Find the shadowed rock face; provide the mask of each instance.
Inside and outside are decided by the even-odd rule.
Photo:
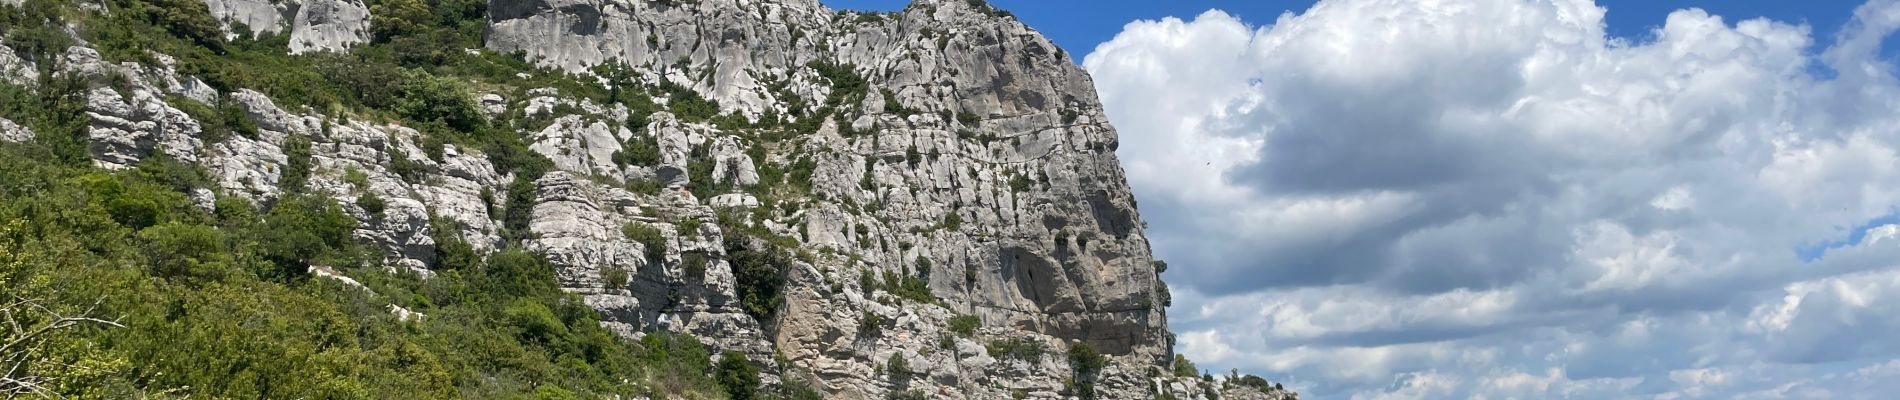
[[[518,243],[503,243],[503,215],[516,177],[502,173],[480,152],[448,143],[434,155],[414,128],[281,107],[261,93],[243,89],[224,94],[174,69],[162,54],[157,65],[107,64],[91,48],[71,48],[57,73],[97,77],[123,76],[126,84],[87,91],[90,150],[97,165],[121,169],[158,155],[205,166],[222,192],[262,204],[277,200],[289,145],[308,141],[314,169],[307,190],[332,197],[361,222],[355,236],[382,249],[388,264],[428,275],[438,240],[457,237],[482,252],[517,244],[548,255],[561,285],[600,312],[604,326],[629,337],[658,329],[694,333],[719,350],[740,350],[764,368],[768,387],[792,376],[838,398],[881,398],[900,390],[947,398],[1059,398],[1074,374],[1063,351],[1084,342],[1114,358],[1093,380],[1102,398],[1204,398],[1199,378],[1155,378],[1150,371],[1166,371],[1172,343],[1162,304],[1167,300],[1116,155],[1117,137],[1104,118],[1087,75],[1045,37],[978,1],[922,0],[894,14],[838,13],[809,0],[491,0],[487,50],[521,54],[536,62],[583,74],[604,63],[624,64],[641,85],[675,84],[717,101],[722,115],[824,118],[815,132],[765,144],[756,131],[724,129],[662,112],[640,116],[621,104],[600,104],[547,88],[477,96],[484,113],[542,119],[547,123],[518,133],[557,167],[519,194],[535,200],[526,223],[532,235]],[[368,40],[370,12],[361,0],[205,0],[218,20],[260,32],[289,32],[291,51],[337,51]],[[806,254],[782,267],[784,301],[771,321],[745,314],[726,243],[743,235],[721,230],[721,210],[748,226],[790,239]],[[199,122],[166,102],[168,98],[211,104],[224,96],[258,126],[255,134],[206,141]],[[862,100],[838,103],[840,119],[817,115],[834,83],[809,64],[847,65],[870,85]],[[750,189],[799,162],[812,167],[809,193],[763,195]],[[34,67],[0,46],[0,79],[31,81]],[[905,299],[893,294],[886,277],[920,279],[936,301]],[[616,160],[637,141],[658,149],[650,166]],[[0,120],[0,140],[25,140],[34,134],[15,122]],[[1025,357],[989,354],[1003,342],[1045,349]],[[967,338],[948,328],[956,316],[974,316],[980,326]],[[905,378],[880,373],[892,357],[903,358],[915,373]],[[630,239],[623,229],[632,226],[659,232],[651,243]],[[386,201],[379,213],[361,208],[354,200],[369,194]],[[1229,390],[1222,398],[1280,398],[1285,395]],[[693,193],[694,179],[712,179],[713,193]],[[650,181],[665,188],[635,192],[629,184]]]

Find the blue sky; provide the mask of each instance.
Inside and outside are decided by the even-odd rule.
[[[1900,384],[1900,266],[1900,77],[1895,76],[1892,33],[1900,29],[1900,0],[1837,1],[1337,0],[1318,2],[997,2],[1072,51],[1094,79],[1107,117],[1123,139],[1117,153],[1140,202],[1156,256],[1169,261],[1170,325],[1179,335],[1176,350],[1212,370],[1240,369],[1298,389],[1308,398],[1421,399],[1460,398],[1890,398]]]
[[[1288,1],[1284,0],[1165,0],[990,0],[993,4],[1010,11],[1066,49],[1078,59],[1093,50],[1096,45],[1112,38],[1129,22],[1144,19],[1157,19],[1170,16],[1189,19],[1210,9],[1219,9],[1253,25],[1269,24],[1284,12],[1303,12],[1317,1],[1309,0]],[[1670,10],[1695,7],[1734,20],[1763,17],[1784,21],[1809,23],[1815,29],[1818,45],[1824,47],[1848,18],[1859,1],[1833,0],[1612,0],[1597,2],[1610,10],[1606,17],[1611,35],[1636,40],[1648,40],[1652,29],[1661,25]],[[834,9],[848,9],[893,11],[904,8],[910,2],[905,0],[820,0]]]

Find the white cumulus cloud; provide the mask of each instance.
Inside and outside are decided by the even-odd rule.
[[[1900,2],[1879,0],[1864,4],[1831,47],[1817,48],[1810,28],[1795,22],[1727,19],[1694,9],[1676,11],[1643,43],[1606,36],[1603,8],[1588,0],[1328,0],[1257,26],[1215,10],[1192,18],[1134,22],[1084,59],[1123,144],[1118,151],[1141,203],[1157,253],[1174,266],[1166,277],[1177,294],[1171,314],[1182,352],[1213,369],[1239,368],[1326,398],[1876,397],[1899,387],[1880,378],[1900,374],[1897,307],[1883,307],[1900,298],[1900,251],[1890,224],[1855,232],[1900,210],[1900,81],[1879,54],[1880,43],[1900,25]],[[1796,249],[1821,248],[1810,258]]]

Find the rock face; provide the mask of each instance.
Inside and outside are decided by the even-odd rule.
[[[294,54],[316,51],[343,51],[355,44],[367,42],[370,36],[370,15],[368,7],[360,0],[204,0],[214,18],[221,22],[228,37],[237,37],[240,24],[254,34],[285,33],[289,35],[289,51]]]
[[[370,16],[368,8],[359,0],[307,0],[299,10],[291,25],[290,52],[294,54],[315,51],[342,51],[355,44],[369,41]]]
[[[1090,383],[1100,398],[1288,398],[1291,393],[1240,388],[1169,374],[1173,339],[1165,323],[1169,295],[1157,275],[1139,214],[1114,153],[1119,139],[1104,117],[1086,73],[1042,35],[978,0],[918,0],[900,13],[833,12],[813,0],[490,0],[485,47],[577,74],[593,74],[600,65],[623,65],[638,86],[679,88],[716,102],[715,117],[629,110],[629,101],[604,105],[550,88],[468,95],[488,118],[507,121],[556,169],[532,181],[502,172],[477,150],[429,141],[416,129],[280,105],[262,93],[244,89],[222,93],[176,70],[162,53],[155,65],[109,64],[88,47],[71,48],[57,73],[123,80],[86,92],[90,147],[97,165],[122,169],[159,156],[206,166],[216,187],[200,189],[203,204],[223,195],[268,205],[283,195],[287,167],[311,165],[305,191],[333,197],[361,222],[355,236],[384,250],[387,264],[428,274],[440,240],[462,240],[483,252],[505,245],[503,211],[516,191],[534,201],[519,246],[547,255],[562,286],[601,312],[603,325],[628,337],[658,330],[694,333],[717,350],[739,350],[763,368],[767,386],[796,379],[836,398],[881,398],[904,392],[944,398],[1064,398]],[[289,33],[291,52],[338,51],[368,40],[370,12],[361,0],[205,0],[218,20],[256,32]],[[747,312],[732,246],[768,236],[799,253],[778,267],[784,300],[764,319]],[[176,102],[233,105],[256,126],[255,131],[215,138]],[[1065,352],[1086,344],[1110,359],[1100,371],[1078,371]],[[0,71],[8,81],[32,78],[33,66],[0,47]],[[12,121],[0,120],[0,140],[30,140],[34,133]],[[810,127],[794,134],[757,127],[769,120]],[[651,230],[658,239],[635,240],[628,232]]]
[[[301,5],[300,0],[204,0],[212,16],[223,24],[228,37],[235,37],[236,31],[232,28],[241,24],[255,34],[284,32],[287,23],[297,16],[297,10]]]
[[[12,121],[0,117],[0,141],[15,142],[22,142],[31,140],[36,136],[29,128],[19,125]]]
[[[864,112],[854,120],[836,121],[808,140],[755,161],[743,153],[740,136],[713,129],[687,136],[684,146],[662,137],[663,169],[684,167],[682,152],[664,150],[702,145],[709,134],[717,183],[756,184],[755,164],[808,157],[815,162],[814,198],[799,217],[772,223],[799,227],[806,247],[853,255],[850,260],[820,259],[811,270],[793,273],[789,297],[771,339],[793,370],[806,370],[827,392],[868,399],[903,389],[954,397],[1005,398],[1018,391],[1036,397],[1062,392],[1068,365],[1059,355],[1033,360],[996,360],[985,354],[985,341],[1012,339],[1038,342],[1057,352],[1082,341],[1115,356],[1121,369],[1104,372],[1146,376],[1145,366],[1163,366],[1173,344],[1163,315],[1164,290],[1157,279],[1140,222],[1114,154],[1117,139],[1100,112],[1088,77],[1053,44],[1025,26],[978,2],[921,0],[896,14],[835,13],[810,0],[709,0],[697,2],[593,2],[569,0],[493,0],[488,48],[503,52],[521,51],[547,65],[582,73],[604,63],[627,63],[649,81],[665,81],[697,89],[729,110],[747,115],[795,112],[785,92],[768,89],[770,81],[808,90],[805,98],[824,98],[825,80],[802,67],[813,61],[851,65],[876,88],[862,103],[844,105]],[[903,303],[881,289],[856,286],[859,273],[923,274],[942,306]],[[872,372],[896,353],[922,374],[899,382]],[[945,329],[952,315],[976,315],[983,327],[975,339],[956,337]],[[866,312],[890,321],[880,337],[862,337],[854,333]],[[1153,395],[1146,382],[1100,388],[1114,399]],[[606,150],[565,146],[575,168],[585,168],[582,155]],[[745,207],[741,198],[724,195],[712,202],[723,207]],[[562,129],[581,138],[594,129]]]

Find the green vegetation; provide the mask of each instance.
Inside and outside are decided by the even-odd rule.
[[[986,345],[986,350],[989,355],[1000,360],[1018,360],[1026,362],[1035,362],[1041,359],[1047,349],[1043,343],[1035,341],[1016,338],[995,340]]]
[[[737,291],[746,314],[763,323],[772,320],[784,299],[782,291],[785,282],[782,273],[791,265],[790,252],[769,241],[748,240],[737,230],[729,230],[725,240],[727,256],[737,282]]]
[[[302,191],[315,167],[312,160],[312,145],[308,137],[300,135],[292,135],[287,139],[283,149],[287,162],[282,168],[279,186],[286,191]]]
[[[960,214],[954,211],[952,211],[944,216],[938,227],[942,229],[953,231],[959,230],[963,221]]]
[[[918,277],[913,276],[901,275],[892,271],[886,271],[883,275],[884,279],[882,288],[898,297],[921,303],[935,303],[937,300],[929,287],[928,282]]]
[[[716,101],[704,98],[698,93],[689,88],[668,81],[664,81],[657,89],[669,97],[668,109],[682,121],[689,122],[705,122],[719,116],[720,107]]]
[[[1032,188],[1032,182],[1026,175],[1018,174],[1012,174],[1009,185],[1012,192],[1017,193],[1025,192]]]
[[[600,273],[602,281],[607,287],[616,289],[623,288],[628,284],[629,278],[628,271],[623,267],[616,265],[603,268]]]
[[[756,398],[761,381],[759,369],[749,361],[744,354],[736,351],[727,351],[722,354],[716,367],[716,379],[732,400],[747,400]]]
[[[481,152],[503,173],[517,176],[507,190],[483,198],[502,218],[507,245],[531,236],[527,224],[536,179],[552,165],[530,150],[512,121],[489,121],[471,102],[475,88],[504,91],[553,86],[570,95],[610,102],[607,88],[533,66],[516,56],[461,51],[480,47],[484,0],[375,0],[374,41],[345,53],[288,55],[286,35],[240,32],[227,42],[202,2],[189,0],[106,0],[107,13],[80,10],[72,2],[30,0],[21,6],[0,6],[0,37],[42,69],[42,79],[30,88],[0,84],[0,115],[40,133],[28,143],[0,144],[0,234],[0,292],[33,300],[46,312],[9,312],[21,324],[0,326],[0,337],[15,338],[58,315],[94,318],[23,342],[28,350],[1,360],[16,376],[44,379],[50,394],[75,398],[372,398],[397,392],[408,398],[575,398],[654,397],[718,398],[756,392],[756,369],[714,367],[707,349],[691,337],[652,332],[636,343],[601,329],[598,315],[576,297],[559,291],[550,265],[538,255],[511,247],[483,257],[459,237],[455,221],[432,220],[434,277],[425,280],[380,266],[382,256],[351,236],[358,222],[329,198],[302,193],[316,172],[309,136],[292,135],[285,144],[287,161],[276,167],[285,193],[261,206],[226,192],[209,212],[192,205],[185,192],[214,186],[201,169],[153,156],[131,170],[110,173],[90,166],[83,92],[114,83],[112,79],[49,74],[73,38],[63,33],[69,25],[110,62],[154,63],[154,52],[176,57],[180,72],[201,78],[224,95],[210,105],[177,96],[166,100],[200,121],[210,141],[257,136],[258,128],[231,92],[256,89],[284,109],[308,109],[354,120],[399,122],[421,131],[422,156],[440,160],[449,144]],[[361,171],[343,171],[357,206],[375,215],[387,207]],[[429,167],[395,149],[389,167],[406,181],[419,182]],[[370,290],[311,275],[313,265],[352,277]],[[418,313],[406,321],[389,313],[392,305]],[[624,281],[625,271],[602,271],[609,284]],[[633,162],[655,158],[634,147]]]
[[[683,218],[675,226],[677,232],[682,238],[699,236],[701,231],[701,222],[695,218]]]
[[[381,216],[386,207],[386,201],[380,197],[372,193],[365,192],[357,197],[353,203],[373,217]]]
[[[868,311],[864,311],[861,317],[857,331],[858,336],[863,337],[875,337],[880,335],[882,331],[882,326],[884,319],[881,315]]]
[[[655,334],[638,343],[623,340],[599,327],[597,314],[578,299],[559,290],[550,266],[537,255],[510,248],[425,280],[386,271],[349,235],[356,223],[328,198],[290,194],[263,211],[238,198],[221,198],[213,212],[191,206],[182,191],[206,184],[202,171],[160,159],[148,160],[136,169],[108,174],[87,165],[24,157],[33,145],[0,144],[0,200],[0,267],[0,291],[40,301],[51,311],[115,321],[120,327],[100,325],[61,330],[34,343],[21,372],[51,381],[55,392],[68,397],[363,398],[379,393],[402,393],[411,398],[514,397],[561,391],[585,397],[721,392],[704,349],[689,338]],[[369,291],[310,276],[308,265],[330,266],[363,282]],[[419,320],[401,321],[386,311],[392,304],[426,315]]]
[[[1108,361],[1106,356],[1087,343],[1079,342],[1071,346],[1068,353],[1070,364],[1078,375],[1092,375],[1099,372],[1106,366]]]
[[[961,126],[965,128],[974,128],[980,126],[981,121],[981,117],[973,113],[966,111],[961,111],[956,114],[956,119]]]
[[[1285,389],[1282,385],[1271,383],[1261,377],[1249,374],[1241,375],[1236,373],[1237,378],[1230,380],[1235,384],[1245,387],[1253,388],[1265,392],[1270,392]]]
[[[886,88],[880,88],[880,93],[884,104],[883,111],[890,114],[896,114],[906,117],[923,113],[916,109],[907,107],[902,104],[892,91]]]
[[[654,166],[660,163],[659,145],[655,136],[651,135],[637,135],[624,144],[622,149],[612,154],[613,161],[619,166]]]
[[[627,222],[623,227],[623,235],[628,239],[641,244],[645,250],[645,257],[650,261],[662,260],[667,251],[666,239],[658,229],[644,223],[636,222]]]
[[[698,252],[686,252],[681,254],[682,258],[682,266],[688,277],[700,278],[704,278],[706,271],[709,266],[709,261],[704,253]]]
[[[891,379],[896,380],[905,380],[915,373],[909,365],[908,361],[904,358],[900,352],[893,352],[886,364],[885,370]]]
[[[1092,345],[1082,342],[1077,342],[1068,350],[1068,358],[1073,374],[1072,378],[1068,380],[1070,392],[1081,399],[1092,399],[1096,398],[1094,383],[1095,378],[1108,363],[1107,357],[1095,349]]]
[[[980,324],[980,320],[976,316],[970,315],[958,315],[951,318],[948,322],[950,330],[958,335],[965,337],[972,337]]]
[[[1185,355],[1177,354],[1174,356],[1172,372],[1176,377],[1194,377],[1200,374],[1198,367],[1184,356]]]
[[[922,391],[916,390],[905,390],[901,391],[893,391],[888,393],[885,400],[927,400],[932,398],[930,395]]]

